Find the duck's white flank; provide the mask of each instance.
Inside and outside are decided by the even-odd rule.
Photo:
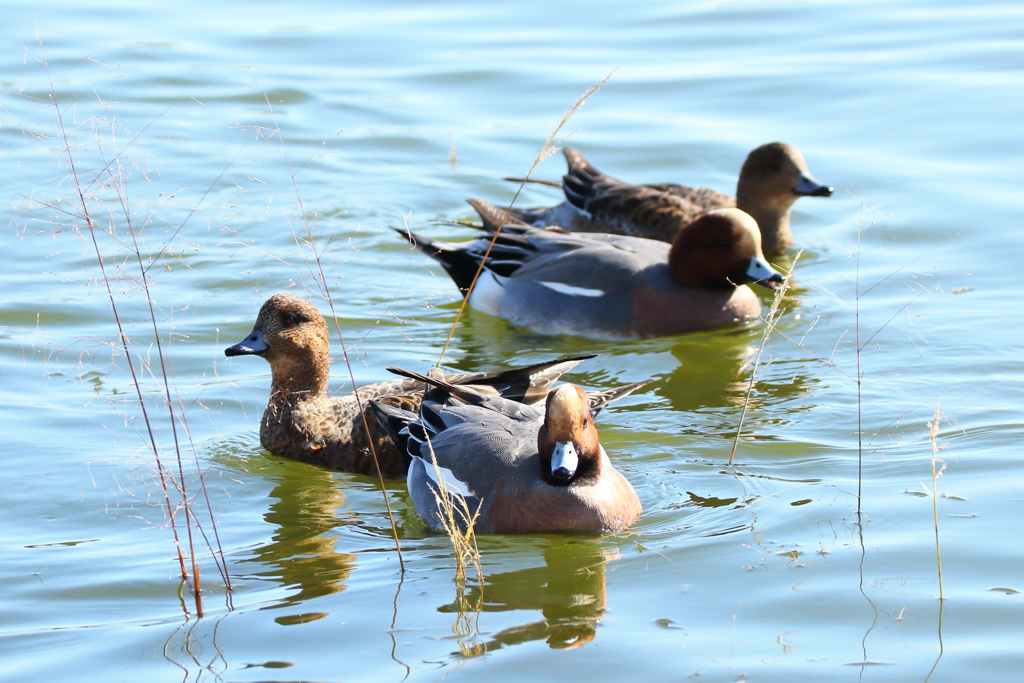
[[[506,278],[497,275],[485,269],[481,274],[469,298],[469,305],[473,308],[484,313],[501,318],[501,307],[507,292],[503,283]]]

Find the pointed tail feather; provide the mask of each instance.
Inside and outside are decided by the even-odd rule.
[[[647,380],[625,385],[613,389],[593,392],[587,392],[592,415],[595,417],[606,407],[612,403],[630,394],[652,382],[654,380]]]
[[[468,250],[465,245],[455,245],[425,237],[402,228],[392,228],[407,239],[411,245],[415,247],[441,264],[455,283],[461,292],[465,295],[473,281],[479,267],[479,262]]]
[[[488,397],[475,392],[470,388],[450,383],[432,372],[433,376],[429,376],[409,370],[393,367],[387,367],[388,371],[398,375],[421,381],[432,387],[444,390],[449,395],[471,405],[486,405]],[[431,400],[440,400],[436,397],[430,397]],[[425,394],[424,401],[428,400],[428,396]]]
[[[485,200],[478,198],[473,198],[466,200],[480,215],[484,228],[490,231],[496,231],[499,227],[514,226],[524,227],[530,225],[521,220],[521,213],[513,209],[503,209]]]
[[[575,356],[570,356],[522,367],[468,376],[451,381],[456,384],[484,388],[492,388],[502,397],[531,405],[543,401],[552,385],[565,373],[569,371],[582,361],[595,357],[594,353]]]

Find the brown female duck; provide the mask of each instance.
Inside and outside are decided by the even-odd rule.
[[[275,454],[348,472],[376,475],[371,442],[384,477],[404,477],[408,466],[408,457],[396,449],[390,437],[378,428],[370,412],[365,423],[359,407],[368,412],[370,399],[408,410],[417,410],[423,391],[423,383],[405,377],[358,388],[359,401],[354,393],[339,397],[327,394],[330,365],[329,337],[326,322],[313,304],[295,295],[277,293],[263,304],[251,333],[241,342],[224,350],[226,356],[259,355],[270,363],[272,375],[271,392],[260,426],[260,440],[263,447]],[[543,400],[549,388],[559,376],[590,356],[582,355],[519,368],[488,373],[447,374],[445,380],[479,393],[505,396],[512,400],[531,403]]]
[[[588,162],[578,150],[568,147],[563,150],[569,167],[562,184],[567,201],[554,207],[511,212],[513,217],[535,226],[557,225],[572,231],[622,234],[672,242],[679,227],[704,213],[723,208],[737,207],[754,218],[761,230],[763,252],[770,254],[784,250],[792,244],[790,217],[792,204],[802,196],[830,196],[834,190],[812,178],[801,152],[791,145],[775,141],[758,147],[749,154],[740,172],[736,199],[707,188],[693,188],[671,183],[633,185],[603,174]]]

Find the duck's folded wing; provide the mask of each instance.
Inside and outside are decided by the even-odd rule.
[[[548,236],[531,235],[531,243],[537,247],[537,255],[524,262],[511,279],[547,284],[553,290],[575,295],[596,297],[612,292],[627,291],[632,288],[638,275],[652,267],[668,267],[668,245],[657,241],[614,235],[595,233],[582,233],[569,236]]]
[[[705,212],[723,208],[735,208],[736,202],[732,197],[708,188],[693,188],[672,183],[652,183],[644,186],[662,192],[677,196],[698,206]]]
[[[542,421],[538,412],[531,407],[515,404],[520,414],[533,413],[532,419],[517,419],[480,405],[461,404],[450,399],[442,403],[427,400],[421,408],[419,421],[409,424],[410,450],[417,448],[418,456],[412,458],[407,477],[410,494],[417,512],[427,525],[439,531],[447,531],[453,525],[463,530],[473,523],[479,510],[501,496],[501,487],[524,465],[523,461],[536,451],[537,431]]]
[[[582,361],[593,358],[594,354],[582,355],[566,357],[522,367],[485,373],[448,374],[444,378],[451,383],[471,388],[479,393],[498,395],[511,400],[529,404],[533,404],[544,400],[550,387],[565,373],[569,371]]]

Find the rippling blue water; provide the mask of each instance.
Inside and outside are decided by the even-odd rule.
[[[0,666],[5,680],[478,680],[590,678],[739,680],[959,680],[1015,678],[1020,669],[1020,565],[1021,324],[1017,309],[1021,211],[1024,8],[1019,3],[887,2],[517,3],[221,4],[54,3],[6,7],[0,54],[0,177],[6,192],[0,308],[0,409],[6,421],[5,492],[0,499]],[[420,526],[401,482],[388,483],[408,570],[401,579],[382,498],[375,482],[261,454],[256,431],[270,382],[262,360],[223,358],[222,349],[248,333],[261,301],[279,290],[309,295],[326,313],[313,252],[320,256],[359,383],[387,379],[386,365],[422,368],[437,358],[456,312],[458,294],[441,269],[397,239],[389,225],[462,240],[468,231],[432,219],[470,217],[467,196],[507,202],[516,188],[500,178],[525,173],[561,116],[584,91],[614,73],[562,130],[602,171],[634,181],[673,181],[731,192],[746,152],[776,138],[799,146],[816,177],[837,187],[832,199],[801,199],[794,211],[798,282],[765,352],[735,469],[726,464],[762,327],[621,344],[537,336],[472,311],[460,322],[446,357],[451,367],[479,369],[589,350],[601,354],[569,378],[589,388],[654,377],[657,382],[601,416],[602,442],[644,501],[645,514],[629,533],[606,537],[483,537],[483,611],[461,619],[450,543]],[[162,383],[138,267],[132,260],[122,198],[139,237],[171,377],[188,425],[186,475],[193,494],[202,469],[217,525],[235,587],[230,610],[212,560],[202,557],[206,616],[187,618],[163,496],[93,248],[83,222],[59,124],[63,123],[161,445],[170,455],[172,434],[159,402]],[[939,602],[927,422],[942,402],[939,518],[945,602]],[[857,526],[857,318],[862,336],[863,524]],[[556,190],[531,185],[518,204],[555,203]],[[539,164],[536,177],[559,178],[564,164],[557,154]],[[338,365],[334,387],[347,391],[347,373]]]

